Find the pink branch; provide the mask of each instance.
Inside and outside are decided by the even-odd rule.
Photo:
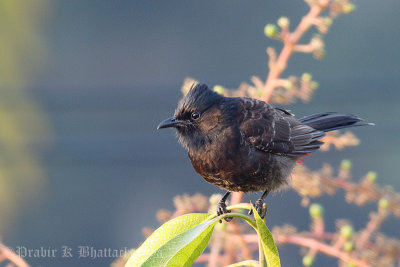
[[[252,254],[246,243],[245,239],[243,238],[243,234],[241,234],[240,229],[240,228],[236,222],[233,224],[229,226],[232,226],[234,234],[238,237],[238,240],[235,240],[241,247],[243,253],[246,259],[250,259],[252,258]],[[231,235],[230,237],[236,237],[232,235]]]
[[[353,263],[360,267],[371,267],[370,265],[363,261],[356,258],[351,257],[349,254],[345,253],[334,247],[318,241],[314,239],[302,237],[297,235],[285,236],[287,235],[279,235],[275,240],[279,243],[293,244],[314,249],[321,252],[326,254],[337,258],[345,262],[349,263]]]
[[[0,255],[4,261],[6,259],[13,263],[18,267],[29,267],[29,266],[25,261],[24,259],[23,259],[13,251],[4,245],[0,243]]]
[[[367,242],[369,241],[372,234],[377,231],[383,222],[388,216],[388,212],[384,209],[380,209],[378,213],[371,213],[371,217],[365,228],[361,233],[359,237],[356,242],[356,247],[360,249],[364,247]]]
[[[220,252],[222,248],[222,237],[220,232],[216,232],[213,238],[214,242],[212,244],[211,249],[208,260],[208,266],[211,267],[215,267],[219,266],[218,261],[219,263]]]
[[[283,40],[284,46],[278,58],[275,62],[270,63],[270,71],[265,82],[263,89],[264,89],[264,93],[261,100],[269,102],[272,94],[275,87],[274,81],[279,78],[283,71],[286,69],[287,63],[290,57],[295,50],[296,45],[302,37],[314,23],[315,20],[320,14],[329,4],[330,0],[321,0],[319,4],[311,6],[309,13],[303,17],[301,21],[296,29],[293,33],[288,33],[288,37]]]
[[[315,253],[320,252],[330,256],[335,257],[345,262],[349,263],[353,263],[360,267],[371,267],[369,264],[346,253],[340,250],[340,248],[324,243],[312,238],[309,238],[298,235],[288,235],[280,234],[274,238],[277,244],[291,244],[311,248],[309,249]],[[249,244],[258,244],[258,236],[255,234],[244,234],[240,237],[235,234],[234,238],[241,238]],[[201,255],[196,261],[196,263],[207,262],[211,255],[206,253]],[[227,259],[227,255],[220,255],[219,261],[221,262]],[[328,239],[332,239],[333,235],[327,233],[322,237]],[[258,249],[257,245],[253,247],[249,246],[250,249],[254,251]],[[312,233],[304,233],[309,235],[314,236],[316,235]]]

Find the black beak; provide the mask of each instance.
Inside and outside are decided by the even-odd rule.
[[[186,124],[186,121],[178,120],[174,117],[171,117],[161,122],[157,127],[157,129],[167,128],[171,127],[175,127],[182,126]]]

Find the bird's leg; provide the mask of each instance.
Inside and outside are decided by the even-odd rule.
[[[217,216],[219,216],[225,213],[231,213],[231,211],[226,210],[226,201],[228,197],[231,193],[232,192],[227,191],[220,201],[218,202],[217,207]],[[228,218],[223,219],[228,222],[232,220],[233,218],[226,217]],[[220,222],[222,222],[221,220]]]
[[[259,214],[261,218],[264,218],[266,214],[267,210],[264,211],[266,212],[262,212],[263,210],[264,199],[268,196],[269,192],[269,190],[265,190],[262,195],[255,203],[255,208],[256,210]],[[253,213],[251,209],[249,212],[249,216],[250,215]]]

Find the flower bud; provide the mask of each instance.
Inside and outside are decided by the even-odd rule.
[[[324,45],[324,42],[321,35],[316,35],[314,36],[313,36],[310,42],[311,45],[313,46],[315,50],[319,50],[323,49]]]
[[[315,81],[311,81],[310,84],[310,88],[314,90],[318,89],[319,85],[319,83]]]
[[[354,243],[350,241],[348,241],[344,243],[343,249],[348,252],[353,250],[354,248]]]
[[[312,78],[312,75],[309,73],[303,73],[301,77],[301,80],[305,82],[311,82]]]
[[[286,80],[284,83],[283,87],[287,89],[288,90],[290,90],[294,88],[294,86],[295,86],[293,82],[289,80]]]
[[[366,178],[369,182],[373,182],[372,183],[376,181],[377,177],[377,173],[372,171],[371,171],[367,173]]]
[[[285,16],[281,17],[280,17],[277,22],[278,25],[282,28],[288,28],[290,24],[290,21],[288,17],[283,17]]]
[[[321,218],[323,215],[324,211],[322,205],[321,205],[317,203],[314,203],[310,205],[309,212],[310,216],[315,219],[317,218]]]
[[[268,37],[273,37],[277,35],[278,31],[277,27],[273,24],[267,24],[264,29],[264,34]]]
[[[262,88],[258,88],[256,91],[256,95],[259,97],[262,97],[264,93],[264,90]]]
[[[343,12],[348,14],[349,13],[353,12],[355,9],[355,5],[350,3],[347,3],[342,6],[342,10]]]
[[[302,262],[304,266],[310,266],[312,265],[314,261],[314,257],[310,256],[311,255],[307,255],[303,257]]]
[[[379,201],[378,205],[380,209],[387,209],[389,205],[389,201],[386,199],[385,198],[381,198]]]
[[[216,85],[213,87],[213,91],[219,94],[223,95],[224,93],[224,87],[220,85]]]
[[[328,26],[328,27],[332,25],[333,21],[330,17],[326,17],[323,19],[323,23],[327,26]]]
[[[344,170],[350,170],[352,166],[352,164],[350,160],[345,159],[343,160],[342,160],[340,168]]]
[[[341,227],[340,231],[340,235],[345,238],[347,239],[349,238],[353,235],[354,231],[353,227],[350,225],[345,225]]]

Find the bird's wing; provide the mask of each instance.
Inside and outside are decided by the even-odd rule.
[[[262,101],[249,98],[240,98],[242,116],[239,123],[239,127],[243,140],[259,150],[270,153],[280,155],[284,155],[294,157],[301,157],[318,149],[323,143],[317,140],[324,136],[324,133],[302,123],[295,119],[293,114],[286,110],[274,107]]]

